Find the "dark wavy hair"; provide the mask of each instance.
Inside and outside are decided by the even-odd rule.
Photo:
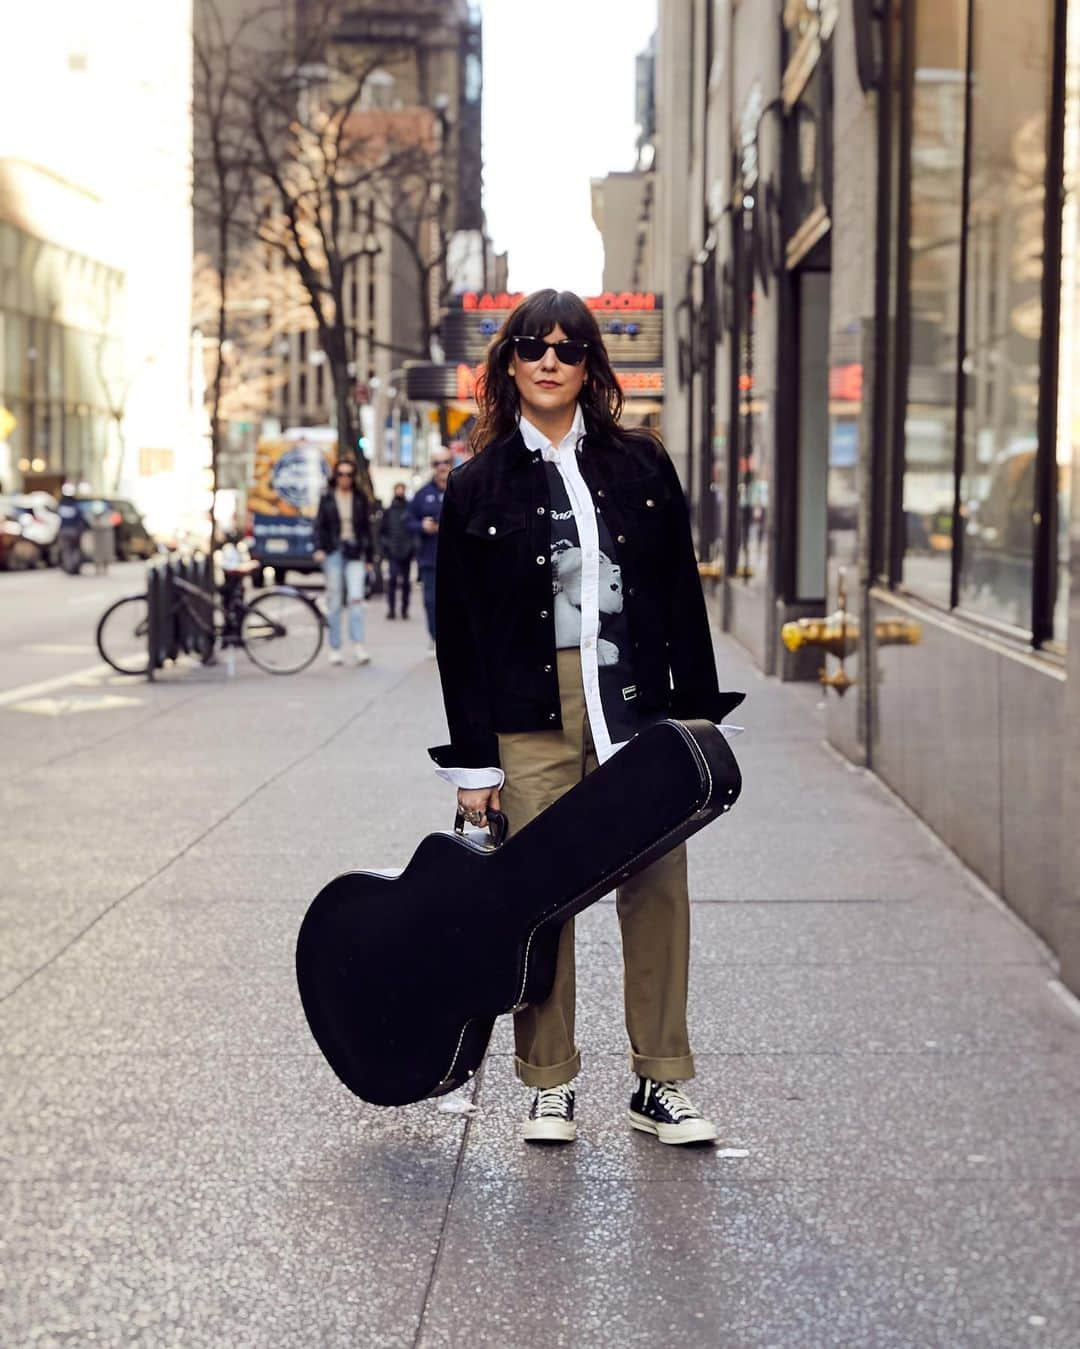
[[[490,342],[476,389],[478,415],[469,440],[475,453],[515,431],[520,408],[517,386],[507,370],[513,355],[511,339],[517,336],[545,337],[558,324],[569,339],[587,341],[586,378],[579,398],[590,429],[620,440],[623,434],[619,425],[624,400],[613,370],[596,320],[582,299],[574,292],[543,289],[524,298],[511,312]]]

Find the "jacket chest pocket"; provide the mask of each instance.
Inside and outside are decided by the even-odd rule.
[[[484,507],[480,506],[470,515],[465,526],[465,533],[471,539],[495,548],[504,542],[521,535],[525,528],[526,517],[524,512],[509,511],[496,506]],[[516,540],[520,545],[523,541],[519,536]]]
[[[658,477],[613,484],[611,492],[621,517],[620,532],[617,542],[641,545],[655,540],[665,525],[671,502],[669,490]]]

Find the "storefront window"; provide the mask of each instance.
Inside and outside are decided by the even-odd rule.
[[[1059,383],[1056,456],[1057,517],[1055,542],[1057,551],[1056,586],[1052,608],[1052,635],[1055,643],[1065,646],[1068,623],[1069,567],[1069,538],[1071,503],[1071,480],[1080,438],[1080,5],[1074,4],[1069,7],[1066,52],[1066,91],[1064,137],[1065,195],[1062,226],[1062,263],[1060,298]]]
[[[975,0],[972,23],[969,200],[967,224],[965,352],[963,366],[963,456],[959,604],[987,617],[1027,630],[1031,629],[1035,492],[1039,407],[1047,109],[1050,85],[1051,0],[1031,0],[1017,8]]]
[[[910,177],[910,354],[907,374],[903,498],[905,544],[902,583],[918,595],[944,605],[950,603],[953,532],[957,349],[960,303],[960,244],[962,221],[967,0],[918,0],[915,19],[914,87],[912,93]]]
[[[744,201],[740,245],[736,261],[738,274],[738,371],[736,441],[736,577],[752,587],[762,585],[765,579],[769,499],[763,401],[759,391],[760,376],[755,362],[756,298],[752,242],[752,197],[748,194]]]

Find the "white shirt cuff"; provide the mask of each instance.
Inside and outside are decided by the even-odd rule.
[[[468,790],[488,788],[501,788],[505,780],[505,774],[500,768],[448,768],[436,767],[434,771],[440,778],[456,787]]]

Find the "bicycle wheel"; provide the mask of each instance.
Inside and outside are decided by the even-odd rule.
[[[240,635],[245,651],[256,666],[269,674],[292,674],[303,670],[315,660],[323,642],[323,621],[316,606],[297,593],[271,590],[256,597],[244,607],[241,623]]]
[[[106,610],[99,621],[96,632],[96,644],[102,659],[119,673],[133,676],[146,674],[149,666],[148,630],[149,620],[149,607],[146,595],[134,595],[117,601]]]

